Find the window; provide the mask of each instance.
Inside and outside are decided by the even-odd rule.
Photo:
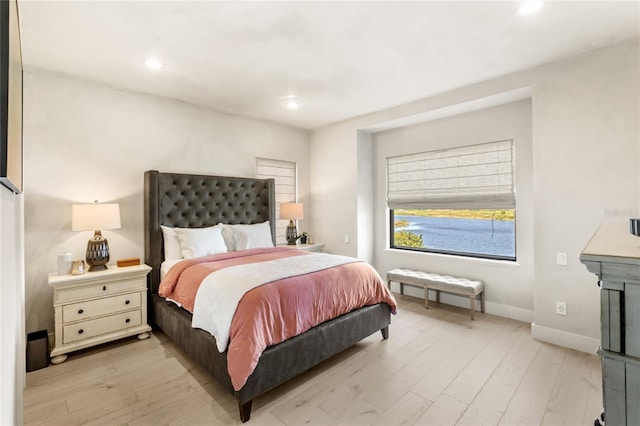
[[[514,176],[514,145],[512,140],[507,140],[444,150],[433,151],[387,158],[387,203],[390,210],[390,244],[392,248],[508,260],[515,260],[515,199]]]
[[[256,158],[256,177],[262,179],[273,178],[275,181],[276,203],[276,217],[279,217],[279,209],[280,203],[297,201],[297,184],[296,163],[287,161],[261,158]],[[288,220],[278,219],[276,222],[276,244],[286,244],[286,239],[285,234]]]

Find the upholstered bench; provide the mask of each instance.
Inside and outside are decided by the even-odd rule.
[[[463,295],[470,297],[470,314],[471,320],[474,320],[475,306],[476,298],[480,295],[481,308],[481,312],[484,313],[484,306],[485,302],[483,281],[477,280],[473,280],[407,269],[395,269],[387,272],[387,282],[390,290],[392,281],[400,283],[400,293],[404,295],[404,285],[406,285],[424,288],[425,296],[425,308],[429,308],[428,289],[436,290],[436,301],[440,303],[440,290],[442,292]]]

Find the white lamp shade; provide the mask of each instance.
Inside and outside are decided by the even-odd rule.
[[[115,203],[109,204],[103,204],[96,203],[92,204],[78,204],[72,205],[72,231],[93,231],[107,229],[117,229],[121,228],[121,224],[119,204]]]
[[[303,203],[280,203],[280,210],[279,215],[281,219],[286,219],[295,220],[304,218],[303,211]]]

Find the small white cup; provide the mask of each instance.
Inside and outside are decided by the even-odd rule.
[[[72,268],[73,259],[72,258],[72,253],[63,253],[58,255],[58,264],[57,271],[58,275],[65,275],[70,273]]]

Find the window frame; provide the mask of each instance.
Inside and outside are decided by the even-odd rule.
[[[514,262],[517,262],[517,228],[516,224],[517,218],[516,209],[514,209],[514,257],[479,253],[463,252],[448,250],[425,248],[399,246],[395,245],[395,216],[394,209],[389,209],[389,248],[392,249],[412,252],[438,254],[478,259],[483,259]]]
[[[276,227],[276,244],[281,245],[286,244],[286,228],[289,223],[289,219],[279,219],[280,204],[284,202],[298,202],[298,166],[297,162],[293,161],[272,158],[260,157],[255,157],[256,171],[255,170],[256,177],[264,179],[272,177],[275,181],[276,192],[275,196],[276,200],[276,218],[274,226]],[[289,191],[285,194],[293,196],[293,199],[279,200],[283,194],[278,192],[279,183],[278,179],[283,177],[275,174],[263,173],[258,172],[260,167],[278,167],[293,171],[293,192]],[[269,162],[274,164],[264,164]],[[280,167],[285,165],[288,167]]]
[[[475,259],[498,260],[503,261],[514,262],[514,263],[518,261],[518,244],[517,231],[518,227],[516,225],[518,216],[515,208],[514,210],[513,229],[513,237],[514,253],[513,257],[509,256],[502,256],[484,253],[475,253],[449,250],[435,249],[424,247],[415,247],[397,246],[395,243],[395,214],[394,209],[389,209],[389,249],[421,253],[441,254],[451,256],[463,257]]]

